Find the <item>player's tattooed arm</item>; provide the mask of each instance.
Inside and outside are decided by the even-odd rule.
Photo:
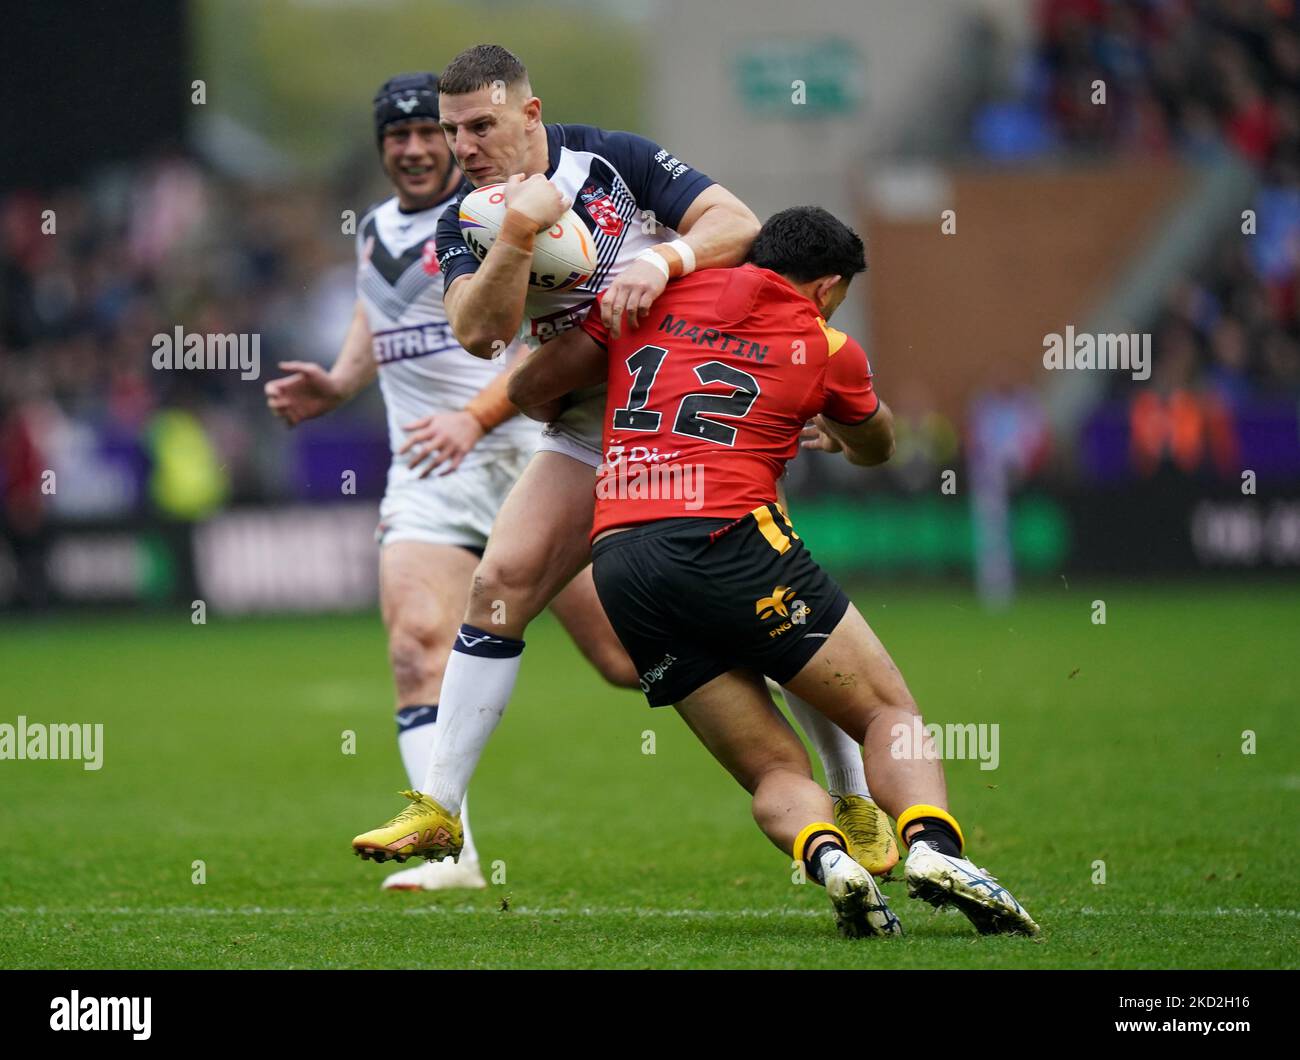
[[[570,203],[544,176],[537,174],[527,178],[517,173],[507,181],[505,190],[507,209],[505,222],[479,268],[474,273],[454,279],[444,293],[444,305],[456,339],[471,354],[488,360],[500,350],[501,344],[513,341],[522,324],[532,262],[533,241],[537,233],[550,228],[569,207]]]
[[[804,448],[816,448],[833,452],[842,450],[846,458],[850,463],[860,466],[873,466],[886,463],[895,453],[895,439],[892,413],[884,401],[880,400],[876,411],[865,421],[855,425],[841,424],[823,415],[817,416],[814,421],[816,428],[828,439],[830,444],[810,444],[806,437]]]
[[[572,391],[605,382],[607,374],[606,350],[581,328],[574,328],[564,332],[532,353],[522,358],[511,374],[508,389],[508,397],[527,416],[545,421],[553,420],[558,413],[558,402]]]
[[[665,260],[662,266],[652,261],[635,260],[609,285],[601,304],[602,320],[614,338],[619,338],[624,321],[633,331],[644,321],[653,303],[665,289],[670,279],[696,269],[735,266],[744,260],[760,228],[759,220],[744,203],[720,185],[712,184],[696,197],[678,222],[677,231],[693,257],[693,267],[686,268],[680,252],[668,245],[650,249]]]
[[[340,406],[375,380],[378,371],[372,350],[371,330],[362,305],[358,302],[345,340],[333,366],[328,372],[317,363],[302,361],[280,362],[278,367],[289,374],[265,383],[264,390],[270,410],[292,427],[303,421],[325,414]]]

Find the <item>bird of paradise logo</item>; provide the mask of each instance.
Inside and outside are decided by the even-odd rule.
[[[788,604],[797,594],[797,590],[791,587],[777,585],[773,590],[771,595],[757,600],[755,606],[756,615],[760,620],[775,617],[787,618],[789,614]]]

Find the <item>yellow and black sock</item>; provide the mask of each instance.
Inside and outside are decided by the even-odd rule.
[[[933,818],[919,819],[923,827],[911,834],[909,844],[924,840],[940,853],[953,857],[961,857],[961,847],[956,832],[944,821]]]
[[[904,811],[899,817],[897,823],[898,838],[905,849],[918,840],[925,841],[939,852],[952,857],[961,857],[964,850],[964,836],[957,821],[949,812],[938,806],[923,804],[917,804]],[[914,824],[919,824],[920,828],[909,836],[905,832]]]
[[[821,859],[826,852],[836,850],[847,853],[847,838],[841,830],[830,822],[814,822],[803,829],[796,838],[793,851],[794,857],[803,862],[807,875],[820,885],[825,885]],[[808,853],[813,841],[819,837],[829,837],[828,841],[822,843],[810,854]]]

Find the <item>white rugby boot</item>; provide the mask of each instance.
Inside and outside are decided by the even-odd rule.
[[[904,871],[909,896],[926,901],[936,907],[952,906],[960,910],[982,934],[1016,933],[1031,936],[1039,934],[1039,926],[1008,890],[987,871],[974,865],[971,861],[942,854],[925,841],[918,841],[911,844]]]
[[[437,862],[427,861],[415,867],[401,870],[386,877],[381,885],[383,890],[426,891],[457,889],[485,889],[487,884],[477,860],[470,860],[462,856],[458,864],[449,857]]]
[[[841,934],[853,938],[875,936],[902,935],[901,923],[890,909],[873,876],[844,851],[832,850],[820,858],[826,891],[834,908],[837,925]]]

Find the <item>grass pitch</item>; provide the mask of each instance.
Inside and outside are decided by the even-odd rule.
[[[471,788],[471,818],[486,870],[505,880],[484,892],[380,893],[382,869],[351,856],[349,838],[389,817],[403,804],[382,630],[377,616],[190,622],[188,614],[0,624],[0,722],[103,722],[104,768],[92,773],[76,762],[0,761],[0,966],[57,968],[574,967],[659,968],[1199,968],[1296,967],[1300,961],[1296,842],[1300,738],[1297,728],[1299,604],[1294,590],[1073,586],[1031,592],[1005,615],[988,616],[969,597],[891,587],[856,593],[856,600],[900,665],[929,722],[998,723],[999,768],[948,762],[950,797],[976,860],[1000,875],[1045,929],[1042,939],[977,938],[964,918],[907,900],[901,880],[884,886],[909,935],[892,941],[839,939],[821,889],[793,883],[788,859],[769,846],[751,822],[746,797],[669,710],[650,711],[638,694],[606,689],[548,616],[531,628],[519,690]],[[1106,600],[1107,624],[1092,624],[1092,600]],[[355,754],[343,754],[346,731],[355,733]]]

